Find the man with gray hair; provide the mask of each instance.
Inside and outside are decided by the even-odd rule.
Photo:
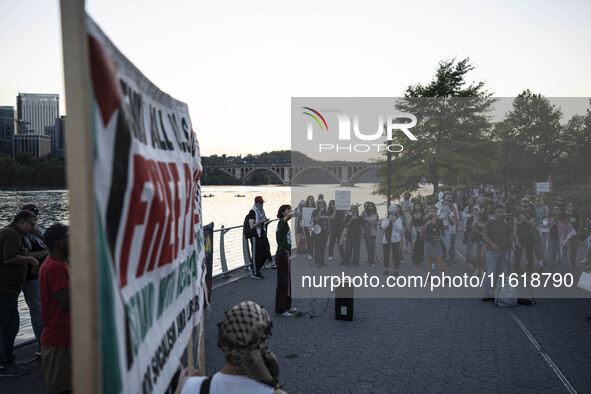
[[[269,315],[265,309],[253,301],[245,301],[235,306],[225,313],[225,318],[218,326],[218,345],[225,355],[225,364],[221,371],[209,378],[203,377],[189,377],[188,369],[182,371],[176,392],[181,394],[200,393],[237,393],[246,394],[273,393],[277,394],[284,393],[279,387],[278,383],[279,367],[276,357],[268,348],[268,340],[271,333],[272,323]]]

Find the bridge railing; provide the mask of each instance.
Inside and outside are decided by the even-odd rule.
[[[213,231],[214,235],[214,246],[215,244],[215,233],[219,233],[219,267],[222,271],[213,275],[214,278],[219,277],[229,277],[232,273],[250,267],[252,259],[251,252],[249,245],[249,240],[245,238],[242,234],[243,225],[228,227],[222,225],[221,228]],[[226,250],[228,244],[231,246],[237,246],[234,237],[234,242],[227,242],[226,234],[236,229],[242,241],[242,259],[241,264],[235,261],[234,262],[233,267],[229,268],[228,265],[228,260]],[[213,248],[214,262],[213,272],[216,272],[218,267],[214,266],[217,261],[216,256],[216,248]],[[238,258],[234,252],[231,257],[236,260]],[[277,221],[280,219],[274,219],[269,221],[269,223]],[[237,267],[236,264],[240,264]]]

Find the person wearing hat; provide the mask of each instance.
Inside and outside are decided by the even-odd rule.
[[[37,341],[38,349],[36,355],[41,356],[41,337],[43,329],[41,318],[40,290],[39,285],[38,276],[32,273],[29,266],[26,280],[22,289],[25,300],[27,304],[34,334]],[[48,253],[47,248],[42,239],[45,228],[38,223],[30,234],[21,235],[24,245],[28,252],[28,255],[37,259],[41,266]],[[20,210],[33,212],[39,219],[39,209],[33,204],[26,204]]]
[[[0,376],[21,376],[27,373],[28,369],[15,363],[15,356],[13,352],[15,338],[19,331],[20,319],[18,309],[18,296],[26,279],[28,266],[32,266],[32,272],[36,274],[40,263],[33,257],[26,255],[21,236],[29,234],[36,227],[37,221],[35,214],[29,211],[21,211],[14,218],[12,223],[0,231]]]
[[[268,260],[272,260],[272,256],[270,250],[270,245],[267,236],[267,225],[269,221],[263,208],[264,201],[262,196],[256,196],[254,202],[255,202],[249,213],[249,222],[251,230],[253,230],[253,235],[251,238],[252,253],[251,278],[258,279],[263,279],[263,276],[260,271],[264,264]]]
[[[210,378],[193,376],[197,371],[189,371],[188,368],[182,371],[175,394],[219,393],[230,394],[234,393],[247,394],[272,393],[279,394],[285,392],[278,387],[279,366],[275,355],[269,350],[268,343],[271,334],[272,322],[268,313],[264,308],[252,301],[245,301],[235,306],[225,313],[225,318],[218,326],[218,346],[225,355],[225,362],[224,367]]]
[[[536,212],[527,196],[524,196],[521,200],[521,209],[516,210],[513,214],[517,237],[521,246],[515,249],[515,268],[518,273],[522,273],[521,259],[524,249],[526,254],[527,262],[526,270],[530,272],[533,268],[533,249],[534,235]]]
[[[42,320],[44,327],[41,340],[43,374],[47,388],[50,393],[58,393],[71,391],[71,351],[70,294],[70,269],[67,261],[69,256],[68,227],[62,224],[54,224],[47,229],[44,234],[44,241],[49,250],[49,255],[45,260],[39,271],[40,291],[41,289]]]

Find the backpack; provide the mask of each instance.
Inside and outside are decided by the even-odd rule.
[[[256,228],[251,230],[250,226],[249,217],[250,213],[245,216],[243,227],[243,235],[245,239],[249,239],[253,237],[257,236]]]
[[[503,283],[499,280],[497,280],[497,285],[494,293],[495,297],[495,303],[497,306],[508,307],[512,307],[517,306],[518,302],[517,295],[517,289],[511,286],[510,283],[509,278],[505,276]]]

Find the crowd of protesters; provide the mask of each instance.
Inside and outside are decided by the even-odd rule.
[[[381,219],[375,203],[354,204],[347,210],[337,210],[333,199],[326,203],[321,193],[316,200],[312,195],[301,201],[296,210],[296,232],[298,251],[307,255],[317,268],[324,267],[325,248],[328,247],[328,261],[332,261],[338,251],[341,267],[360,267],[361,248],[364,246],[367,266],[374,267],[382,259],[385,275],[399,276],[404,257],[410,253],[412,264],[420,265],[426,262],[428,273],[438,269],[445,272],[446,267],[457,267],[456,246],[466,262],[465,270],[476,275],[498,268],[494,261],[504,261],[507,267],[518,273],[559,271],[564,274],[576,265],[579,243],[587,242],[587,257],[580,263],[586,263],[585,270],[591,270],[591,236],[586,229],[591,228],[591,211],[580,214],[573,203],[565,200],[563,194],[557,194],[553,201],[545,202],[542,194],[532,195],[527,193],[510,195],[500,188],[492,185],[480,185],[473,188],[442,190],[430,197],[412,200],[410,193],[405,193],[399,204],[390,205]],[[313,208],[312,219],[306,223],[302,214],[304,208]],[[461,243],[456,241],[457,234],[462,234]],[[381,256],[376,252],[382,250]]]

